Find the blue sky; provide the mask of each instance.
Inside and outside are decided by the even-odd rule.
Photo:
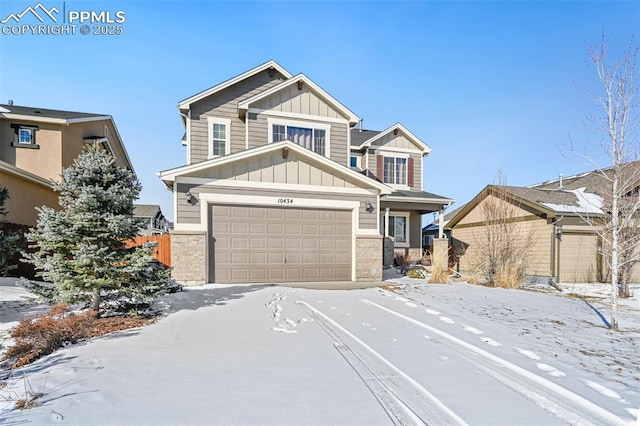
[[[640,1],[545,1],[337,2],[67,1],[65,10],[126,11],[122,35],[0,35],[0,103],[12,99],[17,105],[111,114],[114,118],[143,187],[140,203],[160,204],[166,216],[172,218],[171,196],[155,173],[185,164],[185,148],[179,143],[184,131],[176,107],[176,102],[273,58],[294,75],[301,71],[361,117],[367,129],[382,130],[399,121],[434,149],[425,160],[425,190],[467,202],[502,171],[510,185],[524,185],[594,169],[566,146],[571,138],[577,146],[594,142],[597,136],[586,130],[583,121],[595,108],[587,93],[599,90],[595,73],[588,60],[587,47],[597,45],[603,32],[612,43],[612,59],[627,46],[632,35],[640,26]],[[0,19],[38,2],[1,0]],[[41,1],[45,6],[62,8],[62,1]]]

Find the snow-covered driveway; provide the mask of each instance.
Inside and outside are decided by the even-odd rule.
[[[165,297],[164,302],[170,314],[152,326],[64,349],[26,369],[32,389],[43,393],[42,406],[25,412],[1,410],[0,421],[75,424],[393,424],[419,424],[419,418],[430,424],[630,424],[637,417],[640,371],[637,362],[638,330],[612,333],[605,329],[595,311],[579,299],[457,284],[453,285],[407,287],[394,292],[378,289],[341,291],[298,289],[270,286],[204,287]],[[8,388],[18,393],[25,384],[15,379]]]

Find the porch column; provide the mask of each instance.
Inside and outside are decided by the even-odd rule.
[[[444,238],[444,207],[441,207],[439,211],[439,237],[437,237],[441,239]]]
[[[387,207],[385,210],[385,225],[384,234],[385,238],[388,237],[389,237],[389,218],[390,208]]]

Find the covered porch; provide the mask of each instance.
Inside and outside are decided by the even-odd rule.
[[[408,262],[415,262],[421,259],[425,253],[422,236],[422,221],[423,215],[437,212],[441,214],[438,229],[438,238],[444,238],[444,208],[454,203],[454,200],[434,194],[422,191],[396,191],[380,198],[380,215],[381,233],[384,237],[383,262],[384,266],[392,265],[396,256],[403,256]]]

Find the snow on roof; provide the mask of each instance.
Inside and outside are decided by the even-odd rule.
[[[586,192],[586,188],[582,187],[574,190],[568,190],[566,191],[574,194],[577,200],[577,204],[570,205],[549,203],[543,202],[541,204],[559,213],[588,214],[604,214],[603,208],[603,198],[597,194]]]

